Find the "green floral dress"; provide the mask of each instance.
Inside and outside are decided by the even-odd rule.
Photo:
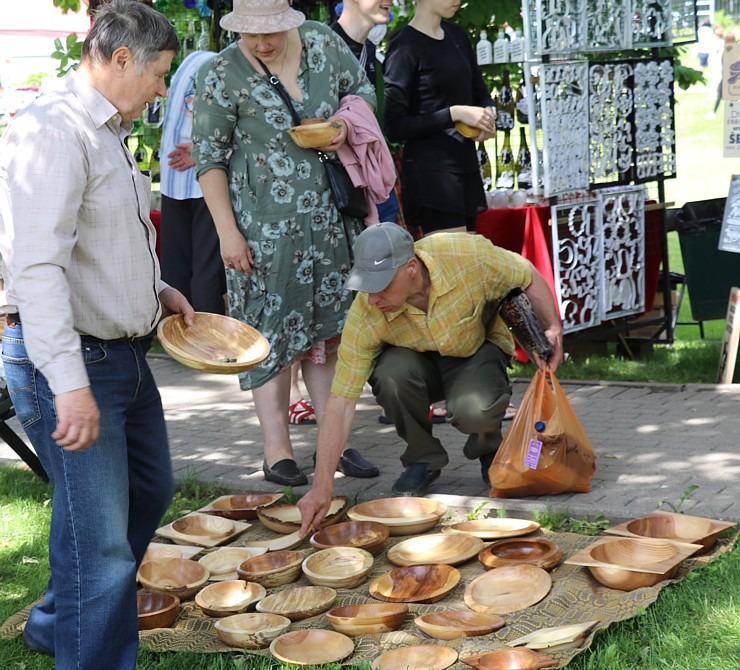
[[[272,345],[269,357],[259,366],[239,377],[242,390],[260,387],[315,344],[339,336],[353,295],[342,287],[352,265],[351,247],[363,224],[358,220],[342,217],[333,204],[325,172],[315,151],[298,148],[286,131],[293,125],[290,111],[263,73],[254,69],[235,43],[205,64],[198,74],[194,107],[193,144],[198,176],[213,168],[227,171],[231,201],[238,227],[248,241],[255,264],[252,275],[226,269],[230,315],[258,329]],[[292,101],[301,118],[327,118],[335,113],[343,96],[356,94],[375,106],[375,91],[360,65],[341,38],[325,25],[308,21],[299,28],[303,48],[297,80],[304,102]]]

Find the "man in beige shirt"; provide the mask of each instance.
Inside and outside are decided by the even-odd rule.
[[[194,311],[182,294],[161,281],[149,208],[149,185],[124,143],[134,121],[155,97],[167,95],[164,80],[179,46],[177,35],[163,14],[133,0],[113,0],[96,12],[77,70],[64,77],[58,89],[39,98],[15,118],[0,141],[0,250],[4,263],[5,290],[0,295],[0,309],[8,315],[1,349],[9,390],[19,418],[55,488],[49,547],[51,576],[43,602],[32,609],[22,637],[27,647],[55,657],[57,668],[134,669],[138,644],[135,574],[147,546],[170,501],[173,486],[166,430],[160,397],[145,357],[151,333],[164,313],[180,312],[191,325]]]

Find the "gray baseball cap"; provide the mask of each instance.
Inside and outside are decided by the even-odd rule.
[[[357,237],[354,246],[354,265],[345,284],[346,289],[368,293],[374,293],[384,290],[390,283],[398,268],[415,256],[413,236],[401,226],[391,222],[382,222],[368,227]]]

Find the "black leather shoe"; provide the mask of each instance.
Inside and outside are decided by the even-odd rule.
[[[308,482],[306,475],[298,468],[296,462],[291,459],[284,459],[277,462],[271,467],[267,465],[266,461],[263,462],[263,470],[265,480],[286,486],[297,486],[306,485]]]
[[[488,486],[490,486],[489,471],[492,463],[495,456],[495,452],[491,452],[491,453],[480,456],[479,459],[481,467],[481,471],[483,482]]]
[[[423,463],[415,463],[408,466],[392,487],[392,491],[395,495],[402,496],[423,496],[427,492],[428,486],[440,476],[442,470],[429,470],[427,464]]]
[[[24,628],[21,638],[23,643],[26,648],[33,652],[45,655],[50,657],[54,657],[54,652],[50,650],[33,640],[27,633]]]
[[[379,476],[379,469],[373,464],[367,460],[355,448],[348,448],[342,454],[337,465],[337,470],[347,476],[358,478],[371,478]]]

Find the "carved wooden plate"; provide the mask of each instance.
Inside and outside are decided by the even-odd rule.
[[[387,553],[387,559],[399,566],[419,565],[433,563],[439,564],[458,565],[469,560],[478,554],[484,547],[483,541],[470,535],[437,533],[413,537],[402,541],[391,548]]]
[[[370,595],[376,599],[388,602],[424,603],[433,603],[443,598],[457,586],[461,576],[459,571],[454,567],[442,564],[431,564],[399,567],[374,579],[369,586]]]
[[[600,622],[596,620],[581,623],[571,624],[540,629],[511,641],[506,644],[511,647],[524,646],[531,649],[538,650],[547,649],[553,651],[560,651],[580,647],[585,639]]]
[[[375,670],[444,670],[456,662],[458,658],[458,652],[450,647],[428,644],[430,645],[418,645],[398,648],[382,654],[374,660],[371,667]]]
[[[474,579],[466,588],[464,598],[466,605],[475,611],[496,614],[503,614],[527,608],[542,600],[550,591],[552,581],[548,572],[540,568],[527,565],[518,565],[499,568],[485,573]]]
[[[540,528],[540,524],[533,521],[513,518],[486,518],[484,519],[470,520],[449,525],[444,527],[444,532],[457,532],[469,534],[484,540],[491,540],[522,536],[535,532]]]

